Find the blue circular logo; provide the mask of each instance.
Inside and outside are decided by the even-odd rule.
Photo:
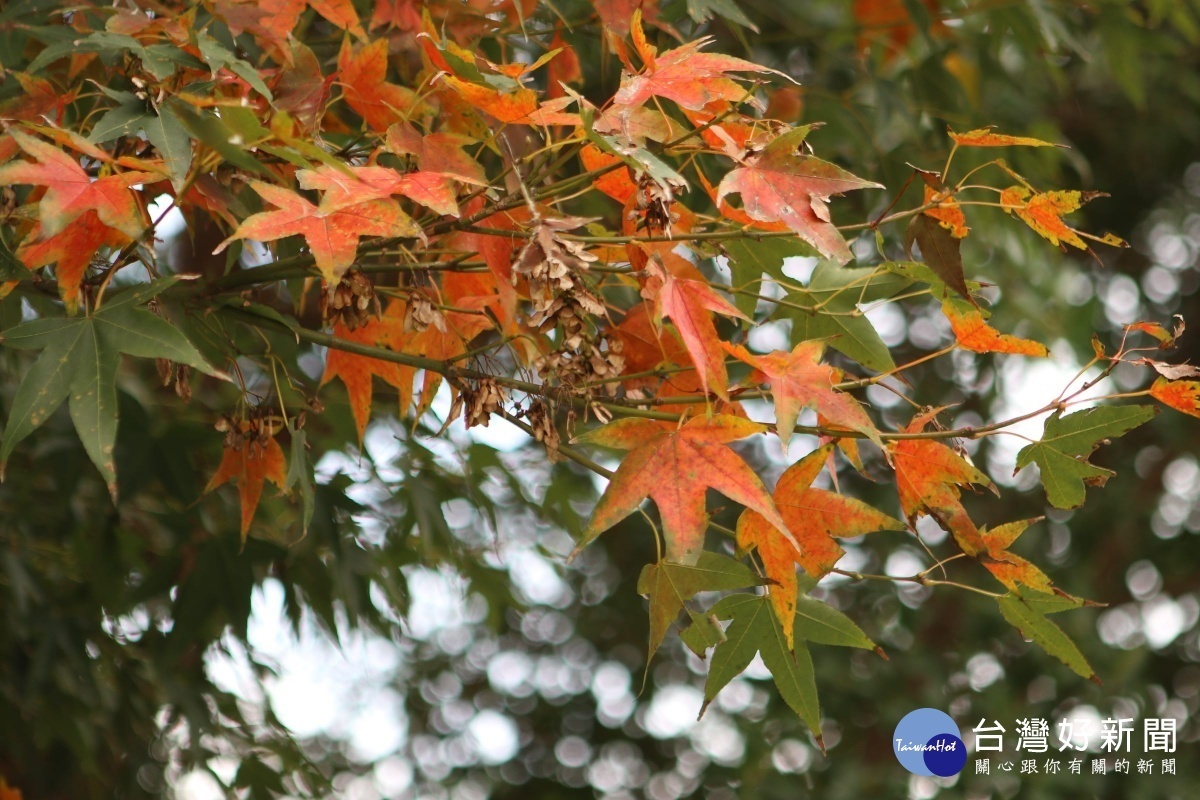
[[[916,775],[948,777],[959,773],[965,766],[967,755],[958,726],[949,715],[937,709],[921,708],[906,714],[896,727],[893,737],[893,745],[896,758],[905,769]]]

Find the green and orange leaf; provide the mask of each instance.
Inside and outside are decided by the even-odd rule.
[[[981,353],[989,352],[1044,357],[1049,355],[1048,349],[1041,343],[1007,334],[1002,334],[987,323],[981,310],[957,299],[945,299],[942,305],[943,312],[949,321],[959,346],[965,349]]]
[[[1127,242],[1109,233],[1098,237],[1078,230],[1066,224],[1061,217],[1080,209],[1083,203],[1103,193],[1083,193],[1079,191],[1060,191],[1034,192],[1026,186],[1013,186],[1001,191],[1000,202],[1005,211],[1016,215],[1041,236],[1056,245],[1069,244],[1079,249],[1087,250],[1088,246],[1083,239],[1088,239],[1116,247],[1128,247]]]
[[[1149,391],[1150,396],[1158,400],[1169,407],[1188,415],[1200,417],[1200,382],[1192,380],[1170,380],[1160,376],[1152,385]]]
[[[936,203],[933,207],[923,211],[925,215],[938,221],[941,226],[950,232],[953,237],[959,239],[965,238],[969,232],[964,213],[961,206],[951,191],[939,191],[930,186],[925,185],[924,204]]]
[[[982,147],[1000,147],[1017,146],[1040,147],[1061,147],[1065,146],[1033,138],[994,133],[991,128],[983,128],[960,133],[948,129],[948,136],[959,146]]]

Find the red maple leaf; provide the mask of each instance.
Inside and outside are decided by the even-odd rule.
[[[565,113],[562,109],[576,101],[571,97],[561,97],[539,103],[536,92],[522,86],[510,92],[502,92],[496,89],[467,81],[451,76],[446,76],[443,81],[468,103],[506,124],[525,124],[541,127],[557,125],[576,126],[582,124],[578,114]]]
[[[60,294],[70,313],[74,313],[78,306],[82,278],[93,257],[101,247],[122,247],[131,240],[125,234],[104,224],[92,209],[72,220],[61,232],[43,239],[39,237],[41,232],[38,228],[18,248],[16,255],[30,270],[54,264]]]
[[[327,353],[325,370],[320,381],[322,386],[337,377],[345,385],[360,444],[370,415],[373,392],[373,377],[378,377],[398,390],[400,397],[399,409],[403,412],[411,406],[414,380],[416,368],[353,353],[331,347]],[[394,300],[383,316],[353,330],[340,323],[334,326],[333,335],[340,339],[400,351],[409,339],[403,328],[404,304]]]
[[[709,487],[758,512],[788,538],[792,536],[757,474],[725,444],[766,430],[763,425],[729,415],[695,418],[681,426],[634,418],[618,420],[573,440],[578,443],[594,444],[629,451],[596,506],[577,550],[636,510],[647,497],[653,499],[659,511],[668,560],[694,564],[702,548],[706,526],[705,493]]]
[[[722,100],[736,102],[746,98],[746,89],[731,77],[729,73],[746,72],[783,74],[778,71],[737,58],[720,54],[700,52],[714,37],[704,37],[658,55],[646,42],[640,13],[635,13],[631,29],[635,45],[644,62],[642,73],[623,75],[620,87],[614,98],[615,104],[629,110],[639,107],[654,96],[673,101],[683,108],[698,111],[715,101]]]
[[[989,478],[946,445],[932,439],[904,439],[890,443],[889,449],[895,470],[902,510],[911,522],[926,514],[932,516],[952,535],[965,554],[975,557],[986,550],[985,542],[961,503],[959,487],[971,484],[994,488]],[[905,430],[906,434],[921,433],[940,408],[914,417]]]
[[[343,99],[374,131],[383,132],[392,124],[408,118],[420,102],[417,94],[409,88],[386,82],[388,59],[388,39],[381,38],[357,50],[352,49],[347,38],[338,56],[339,81],[343,89]]]
[[[296,177],[303,189],[316,189],[324,192],[320,205],[320,209],[327,212],[356,205],[369,200],[387,198],[397,193],[444,215],[458,216],[457,188],[452,177],[444,174],[427,172],[401,173],[389,168],[380,166],[348,167],[344,171],[328,165],[323,165],[314,170],[299,170]]]
[[[239,442],[237,447],[226,444],[221,464],[204,489],[206,493],[231,480],[237,484],[241,507],[241,535],[244,541],[248,533],[263,490],[264,484],[268,480],[281,488],[285,486],[287,475],[286,463],[281,447],[273,436],[263,444],[256,440]]]
[[[302,235],[306,239],[318,268],[329,285],[334,285],[355,260],[358,240],[362,236],[411,237],[420,236],[420,229],[395,201],[376,199],[342,208],[324,211],[291,190],[258,181],[251,181],[252,189],[278,209],[254,214],[244,220],[234,233],[220,244],[213,253],[219,253],[235,240],[246,239],[267,242],[293,235]]]
[[[102,222],[134,239],[140,238],[146,227],[143,214],[130,187],[136,184],[157,182],[161,176],[146,172],[126,172],[95,179],[88,175],[76,160],[61,150],[41,140],[14,130],[9,133],[25,153],[35,159],[34,163],[19,161],[0,166],[0,185],[25,184],[45,186],[47,190],[39,203],[39,214],[44,236],[53,236],[62,232],[73,220],[89,211],[95,211]]]
[[[649,261],[648,266],[653,276],[647,283],[646,290],[654,299],[657,320],[670,318],[679,334],[698,372],[703,393],[714,392],[723,400],[728,400],[728,379],[722,347],[710,311],[745,320],[746,316],[716,292],[685,259],[668,251],[658,253],[656,258]],[[678,276],[693,272],[698,279]]]
[[[721,343],[725,351],[757,369],[750,379],[755,383],[764,383],[770,386],[775,405],[777,433],[785,448],[790,440],[800,409],[807,407],[815,410],[826,420],[834,425],[861,432],[878,441],[877,431],[861,405],[852,396],[834,389],[833,385],[840,379],[840,371],[820,363],[827,344],[825,340],[801,341],[791,352],[777,351],[761,356],[752,355],[743,346]]]
[[[803,126],[776,138],[758,155],[748,159],[745,166],[737,168],[726,175],[719,185],[716,199],[718,204],[729,194],[740,194],[745,212],[759,222],[782,222],[824,255],[845,264],[853,257],[842,235],[832,223],[827,204],[832,195],[863,188],[884,188],[879,184],[863,180],[829,162],[797,152],[812,126]]]

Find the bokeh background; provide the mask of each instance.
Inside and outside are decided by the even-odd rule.
[[[1011,630],[988,599],[961,592],[831,576],[817,591],[856,620],[890,655],[814,647],[828,752],[823,756],[758,664],[730,684],[698,723],[705,666],[671,637],[646,671],[647,609],[634,584],[655,552],[645,524],[631,516],[568,565],[564,559],[601,486],[568,462],[554,465],[504,422],[435,438],[435,419],[415,427],[380,415],[360,452],[334,413],[312,419],[307,433],[321,459],[315,522],[303,540],[286,501],[264,501],[272,526],[238,547],[231,491],[221,513],[195,495],[219,459],[219,439],[202,413],[162,414],[148,376],[130,374],[123,385],[119,454],[124,504],[113,510],[65,419],[54,420],[11,460],[0,498],[0,772],[32,798],[318,796],[468,800],[823,798],[1194,797],[1200,790],[1200,631],[1200,421],[1169,412],[1099,452],[1095,461],[1120,473],[1075,513],[1049,510],[1035,475],[1011,473],[1020,438],[961,443],[1005,493],[968,497],[968,508],[982,524],[1047,514],[1017,547],[1067,591],[1107,604],[1056,617],[1103,677],[1103,687],[1083,681]],[[716,49],[780,68],[803,85],[774,99],[794,120],[826,122],[810,139],[819,153],[898,190],[916,166],[939,169],[949,148],[945,132],[989,125],[1071,146],[1003,154],[1037,187],[1107,191],[1073,220],[1083,229],[1114,232],[1133,243],[1129,250],[1063,254],[996,209],[971,212],[967,275],[995,284],[996,326],[1051,344],[1050,361],[957,354],[909,372],[905,394],[930,405],[954,404],[955,425],[977,424],[1039,407],[1090,357],[1093,331],[1113,349],[1126,322],[1182,315],[1200,327],[1200,4],[1187,0],[1124,2],[669,0],[660,11],[686,37],[714,34]],[[1180,722],[1176,777],[973,775],[938,781],[908,776],[891,755],[891,729],[905,713],[923,705],[948,710],[966,731],[980,719],[1049,718],[1172,717]],[[872,320],[901,363],[951,340],[934,303],[906,303],[872,311]],[[880,533],[849,546],[844,569],[909,576],[930,563],[912,540]],[[590,3],[559,2],[595,100],[612,93],[615,61],[600,50]],[[686,13],[693,4],[720,12],[736,4],[758,31],[715,20],[697,26]],[[843,474],[857,496],[894,511],[894,489]],[[874,389],[868,397],[894,426],[910,414],[892,392]],[[1146,371],[1118,369],[1098,392],[1143,389]],[[779,455],[750,447],[741,452],[772,477],[786,465]],[[1200,333],[1188,333],[1174,357],[1200,363]],[[5,408],[17,384],[10,370],[0,389]],[[6,327],[20,312],[0,303]],[[798,436],[791,460],[813,445]],[[1037,437],[1037,420],[1018,430]]]

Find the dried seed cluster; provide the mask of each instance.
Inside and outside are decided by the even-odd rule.
[[[332,291],[321,295],[321,312],[324,319],[331,324],[342,323],[348,330],[354,330],[381,316],[382,311],[380,303],[370,279],[358,269],[349,269]]]
[[[263,449],[282,426],[282,421],[274,415],[261,408],[250,408],[244,417],[239,418],[231,415],[222,415],[214,426],[217,431],[225,433],[224,446],[236,452],[246,447]]]

